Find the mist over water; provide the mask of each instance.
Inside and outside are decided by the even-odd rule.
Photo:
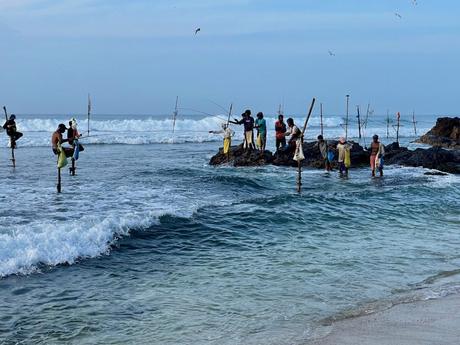
[[[460,284],[458,272],[460,241],[458,236],[460,179],[456,176],[426,176],[421,168],[387,167],[384,179],[371,179],[369,169],[353,169],[348,179],[340,179],[334,171],[330,176],[318,170],[305,170],[303,191],[300,195],[295,192],[296,170],[271,166],[254,168],[210,167],[207,162],[221,144],[221,138],[206,131],[219,129],[222,119],[213,117],[179,118],[173,145],[163,145],[173,141],[170,118],[108,116],[91,121],[92,137],[82,140],[86,148],[77,163],[77,176],[71,177],[63,169],[63,194],[55,194],[56,166],[49,144],[51,132],[64,117],[28,116],[18,120],[18,128],[26,134],[16,150],[17,168],[8,167],[9,150],[4,146],[0,151],[0,217],[0,342],[100,344],[148,343],[169,344],[301,344],[317,332],[325,319],[345,317],[364,308],[374,308],[401,300],[432,297],[458,291]],[[328,137],[337,137],[343,134],[341,117],[330,117],[326,128]],[[367,133],[386,135],[384,117],[369,122]],[[419,122],[420,133],[434,126],[435,117],[427,117]],[[408,123],[402,129],[403,144],[414,139]],[[315,138],[319,129],[316,118],[306,137]],[[235,127],[238,143],[243,128]],[[82,134],[86,126],[82,117],[79,122]]]

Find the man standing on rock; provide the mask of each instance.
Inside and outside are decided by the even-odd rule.
[[[286,129],[286,124],[284,122],[284,117],[281,113],[278,117],[278,121],[275,122],[276,143],[276,150],[283,149],[286,145],[286,139],[285,135],[287,128]]]
[[[329,159],[329,154],[328,145],[327,141],[325,141],[322,135],[318,135],[317,140],[318,140],[315,146],[317,146],[323,159],[325,166],[326,173],[332,170],[331,166],[331,162]]]
[[[371,153],[370,160],[370,164],[372,172],[372,177],[375,177],[376,173],[376,169],[378,169],[381,177],[383,176],[383,159],[385,152],[385,148],[383,144],[379,142],[379,138],[377,134],[373,136],[373,141],[370,148]]]
[[[288,145],[286,149],[286,151],[290,151],[294,152],[296,148],[297,143],[296,145],[297,139],[301,137],[301,132],[299,128],[294,124],[294,120],[292,118],[288,118],[287,122],[288,128],[284,135],[287,137],[289,136]]]
[[[254,140],[254,136],[253,132],[254,126],[254,119],[251,115],[251,112],[248,108],[242,115],[242,119],[240,120],[235,119],[235,121],[230,121],[230,123],[241,125],[242,123],[244,126],[244,148],[247,149],[255,149]]]

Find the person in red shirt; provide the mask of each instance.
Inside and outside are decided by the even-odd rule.
[[[286,146],[286,138],[285,134],[287,130],[286,125],[284,122],[284,116],[280,114],[278,117],[278,121],[275,122],[276,143],[276,148],[277,150],[282,149]]]

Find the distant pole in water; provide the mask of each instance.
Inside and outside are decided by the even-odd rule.
[[[58,176],[57,189],[57,193],[61,193],[61,168],[58,168]]]
[[[320,103],[320,130],[322,137],[323,135],[323,105],[324,104]]]
[[[346,114],[345,131],[345,140],[347,141],[348,134],[348,130],[349,112],[349,99],[350,95],[346,95]]]
[[[14,151],[15,147],[15,143],[13,139],[13,138],[10,137],[10,142],[12,158],[11,159],[13,167],[14,169],[15,167],[15,156]],[[8,116],[6,106],[3,106],[3,108],[5,116],[6,121],[8,121]]]
[[[362,126],[366,129],[367,129],[368,117],[369,119],[370,111],[370,103],[368,103],[366,114],[366,117],[364,123],[363,121],[364,126]]]
[[[400,121],[400,112],[397,112],[397,124],[396,139],[396,140],[399,145],[399,137]]]
[[[312,100],[312,101],[307,117],[305,121],[303,129],[301,133],[301,145],[303,145],[304,134],[306,130],[308,123],[309,120],[311,116],[315,102],[316,101],[314,97]],[[301,192],[302,178],[301,174],[302,172],[301,165],[302,167],[302,163],[299,159],[298,164],[298,168],[297,187],[297,192],[299,193]]]
[[[415,137],[417,137],[417,133],[416,122],[417,124],[415,117],[415,111],[413,111],[413,121],[414,131]]]
[[[87,115],[87,135],[89,138],[90,134],[90,121],[91,107],[92,107],[90,95],[88,92],[88,98]]]
[[[361,123],[360,112],[360,108],[358,104],[357,107],[357,111],[358,127],[359,138],[360,140],[362,136],[361,133]]]
[[[386,119],[387,127],[387,132],[386,137],[388,140],[389,136],[389,129],[390,123],[389,110],[387,110],[387,121]]]
[[[178,114],[178,96],[176,96],[175,111],[174,109],[173,116],[173,127],[172,132],[174,135],[175,129],[175,125]]]

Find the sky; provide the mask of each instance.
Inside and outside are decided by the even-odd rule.
[[[371,105],[376,113],[392,112],[446,115],[459,115],[460,39],[460,0],[402,0],[78,0],[0,0],[0,104],[7,105],[10,111],[21,114],[83,114],[86,110],[87,94],[91,94],[94,114],[168,114],[173,111],[175,100],[179,95],[180,107],[212,113],[223,112],[216,104],[226,108],[233,102],[237,112],[248,108],[273,115],[282,102],[286,114],[305,114],[313,96],[323,104],[325,114],[341,114],[345,113],[346,95],[350,94],[350,107]],[[196,36],[195,28],[202,29]]]

